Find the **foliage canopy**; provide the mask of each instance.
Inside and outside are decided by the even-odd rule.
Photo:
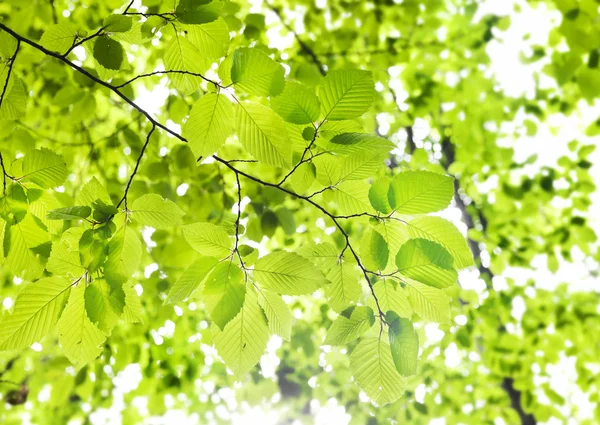
[[[478,1],[268,2],[172,0],[24,2],[11,0],[0,4],[0,160],[3,181],[0,202],[0,293],[5,312],[0,320],[0,382],[3,423],[18,423],[26,410],[34,423],[97,423],[93,415],[126,400],[116,413],[124,423],[136,423],[180,409],[200,422],[229,423],[240,410],[236,402],[282,409],[281,416],[310,421],[311,410],[333,397],[356,424],[423,423],[442,415],[448,423],[535,423],[582,414],[580,424],[599,421],[598,379],[588,371],[600,353],[590,336],[600,329],[597,293],[571,291],[565,285],[546,291],[536,282],[510,280],[511,269],[531,269],[541,255],[552,273],[582,259],[596,267],[600,254],[588,212],[593,205],[593,144],[564,140],[565,155],[545,165],[534,155],[518,161],[516,146],[503,141],[533,135],[556,116],[573,117],[600,95],[598,6],[593,0],[549,0],[516,7],[511,16],[518,16],[524,7],[561,16],[544,45],[535,45],[524,63],[543,64],[535,73],[551,81],[550,89],[534,80],[534,94],[513,96],[500,89],[490,68],[489,46],[511,29],[510,16],[480,15]],[[577,387],[596,407],[596,418],[580,412],[547,382],[561,356],[576,356]],[[585,136],[600,134],[599,121],[589,121]],[[525,303],[525,316],[514,315],[515,299]],[[458,352],[459,366],[451,367],[445,357]]]

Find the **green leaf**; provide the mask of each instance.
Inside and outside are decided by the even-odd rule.
[[[64,232],[59,241],[53,242],[51,252],[46,267],[47,271],[59,276],[63,276],[74,279],[84,275],[86,270],[81,263],[79,249],[79,242],[84,232],[84,228],[71,228]]]
[[[381,234],[373,230],[369,230],[362,239],[361,248],[361,257],[365,266],[372,270],[379,270],[381,271],[385,269],[387,265],[389,256],[389,249],[387,243]]]
[[[106,204],[112,204],[111,199],[105,187],[94,177],[93,177],[82,187],[76,198],[76,203],[80,205],[91,205],[95,201],[99,199]]]
[[[175,71],[181,71],[181,73],[169,73],[168,76],[174,87],[183,95],[191,94],[198,90],[202,81],[201,77],[197,75],[190,75],[185,73],[199,74],[203,73],[210,65],[209,61],[205,58],[193,44],[184,37],[176,36],[170,41],[165,50],[163,58],[165,69]]]
[[[120,43],[106,36],[101,36],[96,39],[94,46],[93,55],[97,62],[105,68],[113,70],[119,70],[125,57],[125,51]]]
[[[320,106],[318,98],[311,89],[299,83],[288,81],[282,93],[275,97],[271,97],[270,103],[273,110],[283,118],[287,122],[298,124],[308,124],[319,120]]]
[[[416,374],[417,369],[419,346],[419,338],[413,327],[412,322],[405,318],[401,318],[393,311],[386,312],[386,320],[389,326],[389,339],[392,357],[395,366],[400,375],[408,377]]]
[[[453,258],[449,252],[441,245],[435,242],[425,239],[417,238],[408,241],[400,247],[396,257],[396,263],[399,273],[405,276],[425,284],[439,289],[448,287],[452,285],[456,282],[458,276],[453,267]]]
[[[124,225],[117,231],[108,243],[106,262],[104,268],[105,277],[109,283],[124,283],[131,277],[137,269],[141,261],[142,251],[141,243],[137,233],[126,225]]]
[[[300,165],[292,175],[290,178],[290,182],[293,188],[296,193],[301,194],[308,190],[314,182],[316,175],[316,169],[314,164],[310,162],[305,162]]]
[[[377,282],[374,286],[374,291],[379,303],[380,308],[384,311],[392,310],[401,317],[409,318],[412,316],[413,312],[406,290],[396,282],[390,279],[385,279],[387,280]],[[375,308],[375,304],[373,300],[370,300],[370,304]]]
[[[377,152],[382,154],[387,154],[396,146],[391,141],[384,138],[369,134],[353,132],[342,132],[341,134],[337,134],[328,142],[320,141],[320,144],[328,151],[343,155],[350,155],[358,153]],[[323,135],[323,131],[321,131],[321,135]]]
[[[327,345],[344,345],[357,339],[374,325],[375,321],[375,317],[371,308],[364,306],[353,306],[344,311],[332,324],[329,329],[324,343]]]
[[[473,257],[471,252],[464,237],[456,227],[450,222],[440,217],[430,216],[418,217],[410,221],[407,226],[410,238],[423,238],[437,243],[441,245],[450,252],[454,260],[453,267],[458,270],[474,265]]]
[[[87,285],[84,296],[86,312],[90,321],[105,333],[110,333],[122,314],[125,303],[125,294],[120,286],[116,285],[114,289],[103,279],[96,279],[91,284]]]
[[[285,73],[283,67],[261,51],[255,48],[247,48],[243,47],[236,50],[233,54],[231,73],[231,79],[236,89],[246,93],[258,96],[276,96],[283,90],[285,82],[284,77]]]
[[[269,330],[273,333],[278,335],[286,341],[290,341],[291,337],[291,332],[293,317],[291,312],[288,306],[282,298],[282,297],[275,293],[267,290],[261,290],[258,294],[258,302],[264,312],[268,322]]]
[[[342,182],[335,187],[333,199],[337,204],[339,209],[339,215],[350,215],[366,213],[374,213],[368,199],[369,184],[365,182],[357,182],[349,181],[347,182]]]
[[[274,113],[271,109],[262,105],[254,103],[245,102],[239,104],[237,115],[238,138],[246,150],[255,158],[261,162],[276,167],[287,167],[291,165],[292,155],[292,149],[287,130],[281,118]]]
[[[377,174],[377,172],[384,164],[384,159],[389,156],[389,152],[382,153],[378,151],[373,151],[368,150],[352,153],[343,160],[339,180],[360,180],[365,179]]]
[[[236,374],[242,374],[248,372],[260,359],[267,345],[269,337],[269,331],[265,317],[258,304],[257,300],[257,296],[254,290],[249,289],[246,295],[243,307],[238,315],[228,323],[226,327],[221,331],[216,325],[212,327],[213,340],[219,354],[223,359],[226,365]]]
[[[317,244],[313,243],[304,244],[298,249],[297,253],[306,258],[322,269],[329,269],[336,265],[340,258],[340,252],[331,244],[326,242]]]
[[[29,280],[33,280],[40,277],[44,269],[39,257],[34,251],[35,248],[49,241],[48,235],[34,219],[32,215],[28,214],[21,221],[7,229],[4,246],[6,255],[5,263],[6,269],[16,276]]]
[[[40,40],[40,44],[48,50],[63,54],[67,52],[74,43],[77,36],[77,29],[68,23],[62,23],[60,24],[54,24],[49,26],[43,34]]]
[[[186,122],[183,127],[183,136],[187,138],[196,159],[201,157],[206,158],[218,151],[232,133],[234,124],[233,118],[235,110],[231,102],[222,94],[218,94],[210,93],[205,95],[195,103]]]
[[[171,289],[165,301],[165,304],[173,304],[177,302],[183,301],[192,295],[197,290],[202,288],[202,284],[208,275],[218,263],[217,259],[210,257],[200,257],[186,269]]]
[[[156,194],[146,194],[135,200],[130,211],[133,218],[142,225],[148,226],[159,229],[167,228],[176,224],[185,213],[173,202]]]
[[[223,4],[221,1],[213,0],[214,1],[198,0],[181,0],[175,10],[175,13],[179,21],[186,24],[203,24],[214,21],[219,17]]]
[[[203,290],[204,299],[211,319],[222,329],[240,312],[245,298],[246,288],[243,281],[244,275],[241,269],[230,261],[226,261],[219,264],[215,267],[207,278]]]
[[[143,309],[140,298],[132,284],[127,284],[127,283],[123,285],[123,291],[125,295],[125,305],[123,309],[123,318],[126,322],[131,323],[143,323]]]
[[[424,320],[445,324],[451,324],[450,318],[449,299],[447,295],[442,290],[413,281],[406,279],[408,298],[414,311]]]
[[[21,174],[14,173],[22,182],[30,181],[38,185],[43,188],[53,188],[58,186],[63,183],[67,176],[66,164],[61,156],[47,149],[43,148],[29,151],[22,160],[21,167]]]
[[[63,351],[69,360],[74,364],[81,366],[95,359],[102,351],[101,345],[105,340],[105,334],[92,323],[88,317],[85,307],[85,291],[86,287],[85,282],[82,281],[72,288],[67,304],[62,314],[58,323],[59,341]]]
[[[229,29],[224,19],[219,17],[218,19],[212,22],[200,25],[191,25],[186,27],[187,37],[191,43],[195,46],[203,57],[214,58],[220,58],[226,55],[228,50],[230,39]]]
[[[312,264],[307,260],[299,255],[291,252],[279,251],[267,255],[261,258],[256,262],[253,273],[254,277],[261,287],[285,295],[298,295],[309,294],[317,290],[327,282],[321,272]]]
[[[369,193],[369,198],[370,202],[374,209],[384,214],[390,214],[393,210],[389,204],[388,195],[389,190],[391,182],[391,179],[387,177],[383,177],[374,182],[371,186]]]
[[[104,19],[103,28],[104,26],[105,31],[110,32],[125,32],[131,29],[132,25],[132,18],[128,16],[114,14],[110,15]]]
[[[424,171],[407,171],[397,174],[392,180],[389,188],[388,197],[389,204],[393,210],[403,214],[422,214],[439,211],[445,209],[450,203],[454,194],[454,179],[450,176]]]
[[[354,379],[357,384],[367,395],[371,400],[381,406],[396,401],[404,392],[406,385],[406,379],[401,376],[397,371],[393,361],[389,345],[379,338],[368,338],[360,341],[350,356],[350,366]]]
[[[3,101],[0,107],[0,120],[16,120],[26,113],[28,96],[22,81],[13,74],[8,82],[6,92],[3,98]],[[4,81],[3,80],[3,72],[0,72],[0,81]]]
[[[375,95],[374,83],[371,72],[359,70],[337,70],[328,73],[319,89],[319,96],[321,103],[321,111],[325,119],[332,120],[345,120],[359,117],[368,110],[372,103]]]
[[[233,247],[231,239],[224,228],[210,223],[196,223],[183,226],[183,233],[187,242],[191,245],[193,249],[203,255],[221,258],[230,254]]]
[[[341,166],[343,159],[343,157],[335,155],[325,154],[314,158],[311,162],[316,168],[316,178],[319,183],[327,187],[335,186],[340,180],[341,170]]]
[[[357,302],[360,298],[362,292],[362,288],[359,282],[360,274],[355,264],[348,262],[340,262],[329,269],[326,278],[331,283],[324,287],[325,293],[329,301],[330,307],[337,312],[344,310]]]
[[[88,218],[92,211],[89,206],[73,206],[71,207],[67,207],[51,210],[47,215],[48,220],[78,220]]]
[[[72,281],[56,277],[50,277],[41,279],[25,286],[17,296],[12,314],[5,314],[0,322],[0,350],[19,350],[27,347],[43,338],[56,324],[67,300]]]

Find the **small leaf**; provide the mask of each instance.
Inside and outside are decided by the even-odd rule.
[[[218,260],[211,257],[202,257],[198,259],[187,268],[171,289],[164,304],[173,304],[177,302],[183,301],[192,295],[197,290],[202,288],[201,286],[205,279],[217,264]]]
[[[238,48],[233,55],[231,73],[231,79],[236,89],[251,94],[258,96],[275,96],[282,92],[285,83],[284,78],[284,71],[283,67],[261,51],[255,48]]]
[[[341,312],[357,302],[362,292],[362,288],[359,282],[360,277],[360,273],[355,264],[348,262],[339,262],[328,271],[327,276],[327,280],[331,283],[324,287],[326,295],[329,301],[331,308],[337,312]]]
[[[213,0],[214,1],[200,0],[180,0],[180,1],[175,11],[177,18],[180,22],[187,24],[203,24],[214,21],[219,17],[223,4],[221,1]]]
[[[130,211],[133,218],[142,225],[153,227],[158,229],[167,228],[177,223],[181,217],[185,214],[175,203],[156,194],[146,194],[135,200]]]
[[[113,70],[120,70],[125,54],[123,47],[119,42],[105,36],[97,37],[94,47],[93,54],[98,63],[105,68]]]
[[[262,288],[265,288],[284,295],[298,295],[309,294],[317,290],[327,282],[322,273],[312,264],[307,260],[299,255],[291,252],[279,251],[266,255],[258,260],[254,268],[253,275]]]
[[[291,311],[281,296],[273,292],[266,290],[261,290],[258,294],[258,301],[266,316],[268,321],[268,326],[270,331],[278,335],[287,341],[290,341],[291,335],[291,330],[293,318]]]
[[[309,124],[319,119],[320,107],[319,101],[317,97],[310,88],[295,82],[287,82],[283,91],[280,95],[271,98],[271,108],[287,122],[298,124]]]
[[[411,376],[416,374],[417,368],[419,345],[419,341],[418,336],[414,329],[411,321],[405,318],[401,318],[393,311],[386,312],[386,320],[389,326],[389,339],[392,356],[397,371],[403,376]]]
[[[375,317],[371,308],[364,306],[353,306],[344,311],[333,323],[329,329],[324,343],[328,345],[344,345],[355,340],[371,328],[375,322]]]
[[[240,312],[245,298],[246,288],[243,281],[244,275],[241,269],[230,261],[226,261],[217,265],[207,278],[204,286],[203,293],[206,305],[211,319],[222,329]]]
[[[123,225],[114,235],[108,243],[107,253],[107,257],[104,269],[105,277],[109,283],[124,283],[130,278],[137,269],[141,261],[142,252],[142,248],[140,240],[136,232],[126,225]]]
[[[63,23],[59,24],[55,24],[48,26],[48,27],[40,39],[40,44],[47,49],[62,54],[66,53],[73,44],[77,36],[77,30],[71,25],[67,23]]]
[[[435,242],[424,239],[416,238],[408,241],[400,247],[396,257],[396,263],[399,273],[405,276],[430,286],[438,288],[445,288],[454,284],[457,279],[457,273],[453,267],[453,259],[449,252],[441,245]]]
[[[51,210],[47,215],[48,220],[76,220],[88,218],[92,211],[89,206],[71,206],[73,207],[68,207]]]
[[[372,184],[369,193],[369,199],[372,206],[378,211],[384,214],[389,214],[393,211],[389,203],[388,196],[389,189],[391,181],[388,177],[384,177],[379,179]]]
[[[231,239],[224,228],[210,223],[196,223],[183,226],[183,232],[186,239],[193,249],[203,255],[214,257],[224,257],[230,254],[233,247]]]
[[[110,32],[125,32],[131,29],[132,25],[132,18],[128,16],[114,14],[110,15],[104,19],[103,28],[104,26],[105,31]]]
[[[442,290],[413,281],[407,279],[406,282],[409,301],[414,311],[424,320],[445,324],[451,324],[450,318],[449,299],[447,295]]]

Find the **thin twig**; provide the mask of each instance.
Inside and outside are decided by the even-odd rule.
[[[133,171],[129,179],[124,192],[123,196],[117,205],[118,209],[124,202],[125,211],[128,208],[127,203],[127,199],[128,193],[134,178],[139,168],[142,159],[146,149],[150,141],[151,136],[155,130],[156,126],[153,124],[151,129],[146,136],[146,140],[142,148],[137,160]]]
[[[201,78],[203,80],[213,84],[219,88],[225,88],[218,83],[208,78],[201,74],[187,71],[177,70],[167,70],[165,71],[155,71],[151,73],[141,74],[119,85],[113,87],[117,89],[121,88],[130,84],[136,80],[142,78],[149,77],[157,75],[168,74],[172,73],[189,75]]]
[[[8,61],[9,65],[7,76],[3,88],[2,92],[0,96],[0,109],[4,100],[9,83],[14,64],[16,60],[16,58],[20,48],[20,40],[17,40],[17,45],[14,53]]]
[[[103,31],[106,28],[102,27],[97,31],[97,32],[89,36],[84,38],[79,41],[74,43],[67,51],[63,56],[65,57],[69,55],[69,53],[77,47],[88,41],[101,35]]]

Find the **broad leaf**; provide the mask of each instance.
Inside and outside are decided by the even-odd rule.
[[[284,70],[282,66],[260,50],[255,48],[247,48],[239,48],[234,52],[232,60],[231,79],[236,89],[246,93],[258,96],[275,96],[282,92],[285,83],[284,78]]]
[[[474,265],[473,257],[464,236],[460,232],[451,222],[440,217],[430,216],[416,217],[408,223],[407,229],[410,237],[415,238],[423,238],[438,243],[448,250],[454,259],[453,267],[458,270]]]
[[[14,173],[21,181],[30,181],[44,188],[53,188],[63,183],[67,176],[67,171],[65,163],[61,156],[45,148],[38,150],[32,150],[28,152],[22,160],[20,173]]]
[[[368,110],[372,103],[375,95],[375,91],[372,73],[367,71],[357,70],[337,70],[328,73],[323,82],[319,90],[319,96],[321,103],[321,111],[325,119],[332,120],[343,120],[355,118],[360,116]]]
[[[215,267],[207,278],[203,290],[204,299],[209,314],[212,320],[222,329],[240,312],[245,298],[246,288],[243,280],[245,275],[240,268],[231,261],[226,261],[219,264]]]
[[[17,350],[25,348],[44,337],[56,324],[63,309],[73,282],[68,279],[56,277],[50,277],[41,279],[25,286],[17,296],[12,314],[5,314],[0,322],[0,350]]]
[[[51,210],[47,215],[48,220],[78,220],[88,218],[92,211],[89,206],[73,206],[71,207],[67,207]]]
[[[344,310],[354,304],[358,301],[362,292],[362,288],[359,282],[361,275],[355,264],[350,262],[341,262],[330,268],[327,274],[327,280],[331,283],[324,287],[325,293],[332,309],[338,312]]]
[[[212,22],[199,25],[190,25],[186,27],[187,37],[191,43],[195,46],[203,57],[214,58],[221,58],[227,54],[230,38],[229,29],[224,19],[220,18]]]
[[[424,171],[406,171],[398,174],[392,179],[389,189],[388,196],[389,205],[394,210],[402,214],[421,214],[439,211],[446,208],[450,203],[454,194],[454,179],[450,176]]]
[[[457,273],[453,267],[453,258],[449,252],[441,245],[435,242],[425,239],[417,238],[408,241],[400,247],[396,257],[396,263],[399,273],[405,276],[430,286],[438,288],[445,288],[454,284],[457,279]]]
[[[374,325],[375,321],[375,317],[371,308],[363,306],[353,306],[341,313],[328,330],[326,338],[324,343],[328,345],[344,345],[357,339]]]
[[[133,218],[142,225],[153,227],[158,229],[170,227],[177,223],[181,217],[185,214],[175,203],[156,194],[146,194],[135,200],[132,205],[130,212]]]
[[[312,264],[306,259],[295,253],[282,251],[278,251],[267,255],[259,259],[256,263],[253,273],[254,277],[259,285],[263,288],[285,295],[298,295],[309,294],[315,291],[325,284],[326,280],[322,273]]]
[[[414,329],[411,321],[405,318],[401,318],[393,311],[386,312],[386,320],[389,326],[389,339],[392,356],[397,371],[403,376],[411,376],[416,374],[419,348],[419,339],[417,334]]]
[[[108,243],[107,253],[107,257],[104,269],[105,277],[110,283],[123,283],[133,276],[141,261],[142,251],[141,243],[138,234],[128,226],[124,225],[117,231]]]
[[[380,308],[385,312],[391,310],[393,311],[401,317],[409,318],[412,316],[413,312],[411,305],[408,298],[407,291],[402,286],[392,279],[385,279],[387,280],[377,282],[374,286],[374,291],[379,303]],[[375,308],[374,300],[370,300],[368,304]]]
[[[273,292],[266,290],[261,290],[258,294],[258,302],[264,312],[268,322],[269,330],[273,333],[278,335],[288,342],[291,338],[291,332],[293,317],[289,308],[281,296]]]
[[[272,97],[270,102],[273,110],[279,114],[285,121],[296,124],[308,124],[319,120],[320,106],[318,98],[311,89],[301,84],[294,82],[287,82],[282,93],[275,97]]]
[[[202,288],[202,284],[207,276],[218,263],[217,259],[210,257],[200,257],[186,269],[171,289],[164,304],[172,304],[178,302],[183,301],[189,297],[197,290]]]
[[[203,79],[197,75],[192,75],[188,74],[200,74],[204,72],[210,64],[201,54],[197,48],[188,40],[185,37],[177,36],[170,41],[165,50],[163,58],[165,69],[171,71],[182,71],[179,73],[169,73],[168,75],[175,88],[184,95],[188,95],[197,91]]]
[[[253,366],[257,364],[264,352],[269,338],[269,331],[265,316],[258,305],[257,296],[254,290],[249,290],[246,295],[243,307],[238,315],[232,320],[227,325],[222,331],[215,325],[212,328],[213,340],[219,354],[223,359],[226,365],[236,374],[242,374],[248,372]]]
[[[112,70],[118,70],[121,68],[124,58],[126,57],[125,52],[121,44],[117,41],[105,36],[100,36],[95,41],[93,53],[94,57],[98,62],[101,65],[105,68]]]
[[[232,132],[234,124],[233,116],[235,111],[234,107],[224,94],[205,94],[199,101],[197,101],[194,105],[186,122],[183,127],[183,136],[187,138],[196,159],[201,158],[206,158],[218,151]]]
[[[49,25],[43,34],[40,40],[40,44],[47,49],[63,55],[74,43],[77,35],[77,30],[71,25],[67,23]]]
[[[360,341],[350,356],[350,366],[354,379],[357,384],[367,395],[371,400],[379,405],[384,405],[396,401],[404,392],[406,385],[406,380],[397,371],[393,361],[389,345],[379,338],[368,338]]]
[[[183,233],[188,243],[198,252],[203,255],[221,258],[230,254],[233,247],[231,239],[224,228],[210,223],[195,223],[183,226]]]
[[[85,307],[85,293],[86,287],[85,282],[82,281],[72,288],[67,304],[58,323],[59,341],[63,351],[69,360],[74,364],[81,366],[95,359],[102,351],[101,345],[105,340],[105,334],[89,320]]]
[[[271,109],[259,104],[245,102],[239,104],[237,114],[237,122],[238,136],[240,141],[246,150],[255,158],[265,164],[277,167],[286,167],[291,165],[292,148],[286,128],[280,117],[274,113]]]
[[[413,310],[424,320],[445,324],[450,324],[450,310],[449,306],[450,300],[448,296],[441,290],[415,281],[407,280],[407,291],[409,300]]]

